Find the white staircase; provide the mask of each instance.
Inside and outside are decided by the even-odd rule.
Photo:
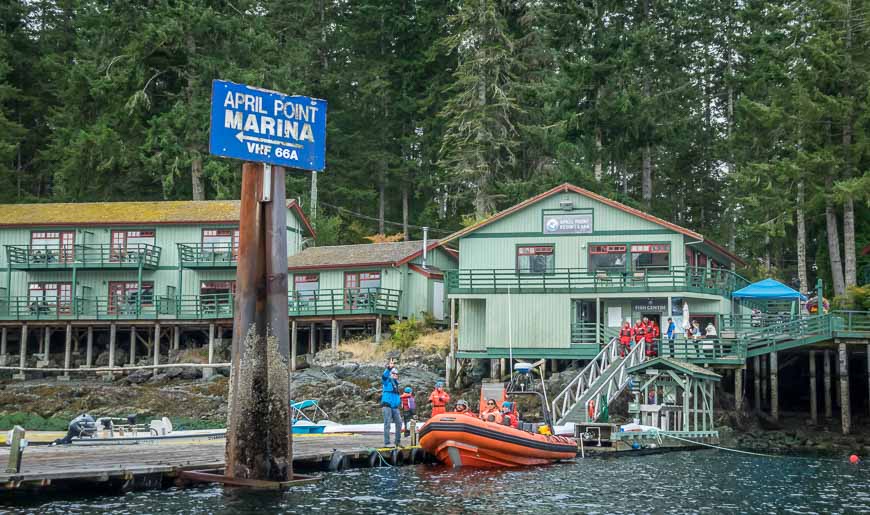
[[[644,361],[646,356],[645,342],[641,341],[622,359],[619,354],[620,348],[619,338],[613,338],[596,356],[553,400],[551,410],[553,420],[560,425],[569,422],[594,422],[599,416],[603,406],[608,405],[622,392],[628,381],[627,369]],[[593,416],[589,416],[590,401],[595,402],[592,406]]]

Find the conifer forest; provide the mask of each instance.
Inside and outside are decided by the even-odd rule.
[[[305,0],[5,0],[0,9],[0,203],[239,198],[240,162],[208,155],[209,105],[212,80],[221,79],[328,100],[326,171],[318,175],[317,244],[359,243],[375,233],[419,239],[424,225],[436,239],[563,182],[575,184],[696,231],[731,248],[747,260],[746,277],[772,276],[806,292],[822,277],[827,295],[845,296],[848,288],[870,281],[870,2],[863,0]],[[310,172],[287,170],[288,194],[310,211]]]

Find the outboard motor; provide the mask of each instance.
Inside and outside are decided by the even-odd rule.
[[[94,418],[88,414],[84,413],[73,419],[68,426],[68,433],[64,438],[56,440],[53,444],[57,445],[62,444],[71,444],[73,437],[91,437],[95,435],[97,431],[97,426]]]
[[[514,363],[514,373],[512,376],[508,391],[529,391],[534,389],[534,380],[532,376],[532,365],[529,363],[523,362]]]

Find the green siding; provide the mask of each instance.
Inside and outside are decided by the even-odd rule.
[[[430,305],[429,280],[421,274],[404,267],[407,270],[405,279],[405,288],[402,293],[402,299],[400,311],[404,317],[413,315],[420,319],[422,312],[431,312]]]
[[[460,316],[459,327],[459,340],[460,350],[469,351],[485,351],[487,347],[486,331],[487,317],[486,301],[482,299],[463,299],[459,301]]]

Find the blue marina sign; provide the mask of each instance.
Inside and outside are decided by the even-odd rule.
[[[225,81],[214,80],[211,104],[210,153],[220,156],[316,171],[322,171],[325,166],[325,149],[327,101],[301,96],[293,96]]]

